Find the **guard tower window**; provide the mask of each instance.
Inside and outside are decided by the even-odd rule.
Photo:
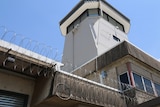
[[[118,29],[121,29],[119,30],[124,31],[124,27],[121,23],[117,22],[116,25],[117,27],[118,25]]]
[[[99,10],[97,9],[89,9],[88,11],[88,15],[91,16],[99,16]]]
[[[116,20],[115,20],[111,17],[109,16],[108,18],[110,23],[114,25],[114,26],[118,25],[116,24]]]
[[[74,27],[72,23],[71,25],[67,27],[67,32],[70,32]]]
[[[100,16],[100,9],[99,8],[97,9],[89,9],[85,11],[76,19],[67,27],[67,33],[69,33],[76,25],[81,23],[86,17],[91,16]],[[103,18],[112,24],[112,25],[117,26],[118,26],[118,28],[122,31],[124,31],[124,26],[116,20],[107,14],[108,13],[103,12]]]
[[[84,11],[80,17],[81,23],[87,16],[87,11],[85,11],[85,13]]]
[[[117,37],[113,35],[113,39],[118,42],[120,42],[120,39]]]
[[[104,11],[103,13],[103,18],[107,21],[109,21],[108,16]]]
[[[107,21],[111,23],[112,25],[117,26],[118,26],[119,29],[124,32],[124,26],[116,20],[104,12],[103,13],[103,18]]]

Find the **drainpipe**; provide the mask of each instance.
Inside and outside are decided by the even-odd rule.
[[[130,62],[127,62],[126,64],[128,72],[131,85],[134,86],[134,80],[132,74],[131,66]]]
[[[58,71],[54,71],[52,79],[50,86],[51,86],[48,94],[48,98],[52,96],[53,94],[54,85],[55,79],[57,72]]]

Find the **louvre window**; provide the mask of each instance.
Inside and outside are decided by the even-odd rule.
[[[25,95],[12,92],[0,90],[0,107],[27,107],[28,99],[28,95]]]

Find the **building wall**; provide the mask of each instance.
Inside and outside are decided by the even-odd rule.
[[[65,42],[63,54],[62,63],[66,64],[65,65],[63,68],[63,70],[70,72],[76,68],[87,62],[92,59],[100,55],[114,47],[116,45],[123,41],[128,39],[126,34],[120,30],[118,29],[107,21],[99,16],[94,16],[96,17],[88,17],[84,20],[75,28],[71,31],[65,36]],[[118,40],[114,39],[117,38]]]
[[[91,19],[87,18],[82,22],[81,22],[77,28],[78,29],[74,29],[74,31],[69,33],[68,34],[65,38],[65,42],[63,54],[62,63],[64,63],[65,64],[63,70],[70,72],[76,68],[90,60],[96,56],[97,56],[97,53],[95,41],[93,37],[92,33],[90,29],[90,24],[95,22],[97,19],[98,18]]]
[[[96,38],[97,46],[98,56],[109,50],[115,46],[116,45],[122,42],[123,41],[128,39],[126,34],[120,30],[118,29],[110,23],[104,19],[102,18],[101,17],[98,21],[97,20],[93,26],[94,30],[96,33]],[[116,40],[112,37],[114,36],[118,38],[116,39],[120,39],[118,40]]]
[[[9,72],[5,70],[0,69],[0,90],[10,91],[13,92],[23,94],[29,95],[29,99],[27,100],[29,100],[28,107],[31,107],[29,106],[32,98],[32,96],[34,89],[35,82],[34,79],[24,76],[19,75],[12,73]]]
[[[145,78],[151,81],[152,87],[148,87],[153,90],[153,93],[146,92],[148,91],[145,89],[143,90],[136,88],[135,80],[134,79],[134,83],[136,91],[136,96],[138,103],[142,103],[150,100],[156,97],[157,97],[156,90],[154,84],[155,83],[156,83],[160,84],[160,76],[158,72],[159,72],[159,71],[155,69],[150,66],[146,65],[145,64],[140,62],[132,61],[131,65],[132,73],[136,73],[137,75],[141,76],[141,77],[144,81],[144,77]],[[143,85],[146,89],[147,86],[144,85],[144,82]]]

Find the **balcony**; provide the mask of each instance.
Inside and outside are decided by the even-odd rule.
[[[126,107],[129,105],[135,105],[136,103],[135,98],[133,98],[129,96],[127,96],[127,94],[115,88],[108,86],[92,81],[85,79],[75,75],[60,71],[58,72],[56,72],[54,78],[50,79],[49,78],[47,79],[46,77],[46,82],[43,83],[39,81],[39,86],[43,86],[45,84],[49,84],[47,85],[53,84],[50,86],[45,85],[45,91],[38,92],[38,89],[40,89],[40,87],[38,88],[37,86],[37,96],[34,96],[34,103],[31,103],[35,106],[33,107],[50,107],[52,105],[59,107],[69,107],[88,106],[99,107],[103,106],[120,107]],[[46,87],[50,87],[49,89]],[[46,106],[49,105],[51,105],[50,106]]]

